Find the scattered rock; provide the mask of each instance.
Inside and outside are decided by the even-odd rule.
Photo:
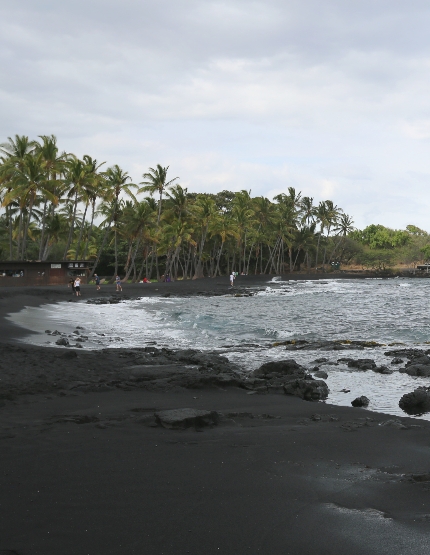
[[[168,410],[156,412],[155,415],[156,421],[162,426],[169,429],[183,429],[191,427],[199,428],[216,425],[219,419],[219,414],[215,411],[198,410],[189,408]]]
[[[351,405],[354,407],[366,407],[369,405],[370,401],[366,396],[361,396],[359,397],[358,397],[351,402]]]
[[[386,366],[382,365],[373,369],[374,372],[382,374],[389,375],[394,373],[394,371]]]
[[[57,338],[56,345],[64,346],[68,346],[69,344],[69,340],[63,337],[58,339]]]
[[[358,359],[356,360],[352,360],[348,362],[348,367],[355,368],[362,371],[373,370],[376,366],[376,364],[374,360],[370,359]]]
[[[329,362],[329,359],[325,357],[320,357],[322,358],[315,359],[314,363],[320,364],[321,363]]]
[[[408,429],[400,420],[396,419],[391,419],[384,421],[379,424],[380,426],[389,427],[394,427],[398,429]]]
[[[328,373],[323,370],[318,370],[313,373],[314,377],[317,377],[323,379],[327,379],[328,377]]]
[[[405,361],[402,358],[396,357],[392,359],[391,364],[394,365],[401,364]]]

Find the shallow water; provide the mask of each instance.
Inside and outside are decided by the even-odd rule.
[[[352,371],[345,364],[337,363],[339,357],[372,358],[379,364],[389,365],[392,358],[384,355],[388,347],[346,351],[300,351],[286,352],[283,346],[273,347],[273,343],[289,339],[305,339],[309,341],[343,339],[374,341],[385,344],[402,343],[406,346],[430,347],[425,343],[430,341],[430,314],[427,307],[430,281],[422,279],[389,279],[338,280],[283,282],[275,278],[251,297],[234,297],[146,298],[124,302],[117,305],[94,305],[84,303],[63,303],[36,308],[28,308],[10,317],[14,322],[36,332],[42,332],[47,329],[71,332],[78,325],[84,327],[88,339],[84,348],[143,346],[151,343],[172,348],[192,348],[217,351],[226,355],[247,373],[268,360],[291,358],[312,369],[316,358],[325,357],[331,362],[320,366],[329,373],[328,384],[330,388],[329,402],[347,406],[357,395],[366,395],[371,400],[370,409],[397,415],[405,415],[397,405],[401,395],[421,385],[430,385],[430,378],[413,378],[397,372],[391,375]],[[55,343],[55,337],[38,334],[26,339],[34,343]],[[350,393],[340,392],[346,388]]]

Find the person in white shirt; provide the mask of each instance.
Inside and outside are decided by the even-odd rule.
[[[235,276],[233,271],[230,276],[230,285],[233,286],[234,284],[234,282]]]
[[[74,286],[76,294],[76,296],[81,296],[80,287],[80,285],[81,281],[79,277],[78,277],[75,279]]]

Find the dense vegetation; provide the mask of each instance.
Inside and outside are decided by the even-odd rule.
[[[248,191],[203,194],[191,193],[168,174],[169,168],[158,165],[144,174],[139,184],[132,184],[129,174],[117,165],[108,167],[87,155],[81,159],[73,154],[60,152],[55,136],[40,136],[36,142],[25,136],[16,136],[0,146],[0,260],[30,260],[89,259],[94,261],[93,270],[103,275],[125,274],[125,279],[140,280],[143,276],[160,278],[162,274],[184,279],[228,273],[233,270],[242,273],[279,273],[301,269],[322,268],[329,270],[335,265],[355,262],[367,267],[384,267],[391,264],[396,256],[401,254],[413,262],[430,256],[430,247],[427,233],[412,226],[403,231],[396,231],[380,226],[370,226],[363,231],[353,230],[353,220],[329,199],[314,206],[313,200],[289,186],[287,194],[280,194],[271,201],[264,197],[252,197]]]

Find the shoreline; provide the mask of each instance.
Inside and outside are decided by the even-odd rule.
[[[234,379],[234,372],[217,374],[216,359],[149,347],[140,349],[64,350],[13,342],[26,333],[3,317],[24,307],[71,300],[70,289],[50,286],[43,288],[0,288],[0,421],[2,502],[7,509],[0,524],[0,551],[29,555],[123,554],[174,555],[181,553],[235,555],[245,553],[332,555],[400,553],[410,555],[426,551],[430,542],[430,519],[428,445],[430,422],[308,401],[282,394],[251,394]],[[208,295],[228,292],[227,277],[186,282],[125,286],[122,296]],[[184,429],[170,429],[162,423],[164,409],[208,411],[202,421]],[[239,276],[236,288],[265,286],[272,277]],[[93,285],[83,286],[83,301],[98,296]],[[103,286],[100,296],[114,295],[115,285]]]

